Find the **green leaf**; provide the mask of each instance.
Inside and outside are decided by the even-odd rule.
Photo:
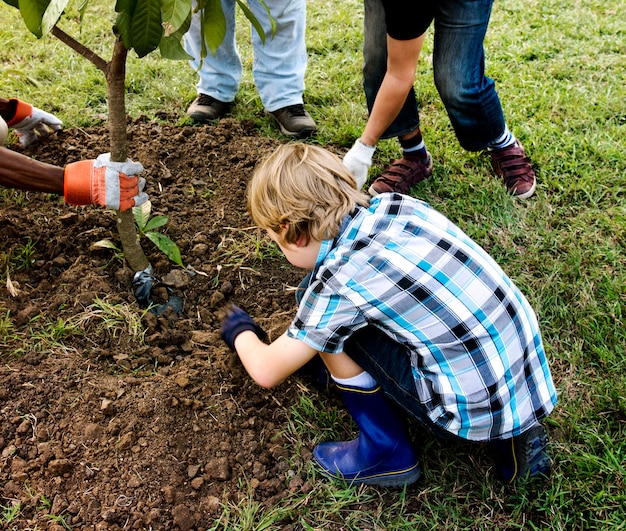
[[[69,1],[70,0],[51,0],[51,1],[43,15],[42,22],[42,32],[44,36],[54,27]]]
[[[183,36],[189,28],[191,20],[191,14],[190,12],[187,18],[182,25],[176,32],[169,36],[164,37],[161,41],[159,45],[160,52],[163,58],[175,60],[191,60],[192,58],[185,50],[181,42]]]
[[[126,49],[132,49],[133,45],[132,41],[131,22],[131,16],[126,12],[120,12],[117,17],[115,25],[123,43]]]
[[[178,31],[181,26],[185,23],[190,15],[192,7],[192,0],[162,0],[161,11],[162,24],[164,28],[164,34],[166,38]]]
[[[134,13],[137,5],[137,0],[117,0],[115,7],[115,11],[119,13],[124,12],[128,13],[131,17]]]
[[[168,258],[179,266],[184,267],[180,253],[180,251],[176,244],[168,237],[162,234],[155,232],[150,232],[145,234],[146,237],[152,241],[159,250],[165,254]]]
[[[139,206],[132,207],[132,212],[136,223],[138,227],[141,232],[145,232],[145,229],[150,217],[152,209],[152,205],[149,200]]]
[[[131,21],[131,31],[133,47],[139,58],[143,57],[157,48],[163,35],[163,28],[161,24],[161,17],[160,0],[138,0],[136,9]]]
[[[107,239],[103,239],[96,242],[90,245],[90,250],[97,249],[111,249],[120,252],[120,249],[111,241]]]
[[[189,60],[194,59],[185,50],[179,37],[175,34],[164,38],[163,38],[159,44],[159,50],[163,58],[173,60]]]
[[[43,34],[41,25],[44,13],[49,4],[50,0],[19,0],[19,9],[23,19],[27,27],[37,38],[41,38]]]
[[[214,56],[217,49],[224,39],[226,32],[226,21],[220,0],[206,0],[204,3],[204,8],[201,12],[201,33],[203,37],[203,41]]]
[[[241,0],[237,0],[237,3],[244,13],[244,14],[251,24],[259,36],[263,44],[265,44],[266,38],[266,33],[258,19],[254,15],[247,5],[243,2]],[[276,32],[276,21],[271,15],[267,6],[264,1],[262,2],[269,16],[271,27],[271,34],[273,38]]]
[[[4,2],[11,6],[12,6],[19,9],[18,2],[18,0],[4,0]]]
[[[146,224],[144,228],[144,232],[152,231],[155,229],[165,225],[168,221],[168,217],[162,216],[155,216]]]

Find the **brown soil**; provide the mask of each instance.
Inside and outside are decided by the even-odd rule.
[[[251,124],[224,120],[215,126],[181,127],[139,119],[129,125],[129,157],[143,163],[154,213],[170,217],[163,229],[180,247],[186,271],[172,264],[147,239],[143,245],[159,282],[152,291],[155,303],[162,303],[174,294],[184,299],[184,310],[178,315],[170,310],[158,317],[149,311],[142,320],[146,330],[144,342],[117,328],[107,331],[92,305],[98,299],[139,309],[131,283],[132,271],[111,251],[91,247],[106,237],[119,245],[113,213],[96,207],[73,208],[55,196],[28,194],[25,203],[8,202],[0,208],[0,251],[13,254],[31,240],[35,248],[33,265],[12,271],[10,278],[19,293],[11,295],[5,286],[0,286],[0,313],[10,316],[18,336],[82,316],[85,333],[60,340],[64,347],[30,337],[28,350],[23,350],[24,341],[0,338],[0,506],[21,505],[21,515],[10,523],[12,529],[63,529],[50,515],[63,517],[72,529],[207,529],[221,512],[223,505],[249,495],[268,507],[284,496],[312,489],[308,465],[312,445],[297,450],[286,440],[285,427],[290,409],[305,384],[295,376],[271,392],[255,385],[219,337],[220,312],[228,301],[246,308],[273,337],[283,332],[296,306],[290,287],[298,284],[302,274],[277,254],[255,259],[252,238],[257,233],[245,209],[245,186],[258,159],[278,145],[279,141],[257,136]],[[105,127],[62,131],[27,152],[36,159],[60,165],[108,152],[108,134]]]

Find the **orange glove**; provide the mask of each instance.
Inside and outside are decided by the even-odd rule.
[[[145,169],[140,163],[129,160],[125,162],[111,162],[109,153],[100,155],[96,160],[86,160],[68,164],[65,168],[64,179],[64,196],[67,203],[73,205],[79,205],[98,204],[107,208],[124,211],[134,206],[138,206],[148,201],[148,196],[143,190],[145,186],[145,178],[134,177]]]
[[[14,129],[22,146],[26,147],[36,141],[39,136],[48,136],[51,130],[55,131],[61,129],[63,122],[51,114],[34,107],[30,104],[14,98],[10,100],[16,102],[16,111],[14,117],[7,122],[8,126]]]

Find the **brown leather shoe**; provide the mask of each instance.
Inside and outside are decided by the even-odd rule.
[[[510,146],[489,152],[492,162],[493,169],[498,176],[502,178],[508,191],[517,198],[524,199],[531,197],[534,193],[536,188],[536,177],[529,158],[525,153],[524,148],[518,140]]]
[[[385,170],[374,182],[368,190],[370,195],[374,197],[382,193],[391,192],[395,192],[403,194],[408,194],[412,186],[432,176],[433,170],[433,162],[429,153],[428,159],[426,163],[404,157],[395,161],[385,169]]]

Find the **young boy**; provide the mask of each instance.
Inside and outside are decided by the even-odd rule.
[[[399,407],[436,435],[489,443],[494,452],[502,478],[508,483],[519,477],[550,473],[547,432],[539,422],[553,410],[556,396],[535,315],[527,300],[490,256],[448,219],[422,202],[405,195],[386,193],[371,199],[356,189],[355,180],[337,157],[322,148],[304,144],[283,145],[258,167],[248,187],[248,209],[254,220],[276,242],[291,264],[312,271],[304,280],[297,314],[286,332],[269,345],[263,342],[264,332],[243,310],[233,307],[222,325],[222,338],[237,352],[247,372],[261,386],[271,388],[320,354],[360,431],[354,441],[322,443],[314,449],[314,459],[327,476],[355,483],[400,486],[415,482],[421,474],[418,452],[410,440]]]

